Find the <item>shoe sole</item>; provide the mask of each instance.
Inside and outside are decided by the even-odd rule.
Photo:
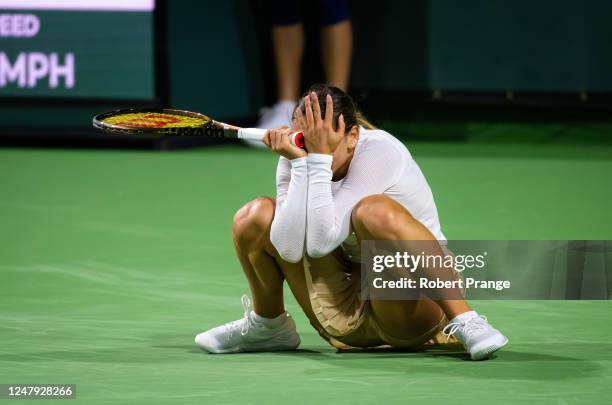
[[[470,353],[471,359],[477,361],[486,359],[490,357],[494,353],[505,346],[509,341],[505,336],[503,341],[499,343],[492,344],[482,349],[477,350],[475,354]]]
[[[232,348],[224,349],[212,349],[206,348],[199,346],[202,350],[212,354],[231,354],[253,352],[264,352],[285,351],[289,351],[296,350],[301,343],[299,336],[296,336],[297,339],[293,339],[293,341],[281,344],[277,344],[272,346],[267,347],[267,342],[263,342],[260,346],[252,345],[248,348],[242,348],[241,346],[237,346]]]

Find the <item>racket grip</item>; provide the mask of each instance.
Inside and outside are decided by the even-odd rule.
[[[265,135],[267,131],[266,129],[254,128],[242,128],[238,130],[238,138],[248,140],[261,141]],[[291,144],[300,148],[304,148],[305,144],[303,134],[302,132],[293,132],[289,137]]]

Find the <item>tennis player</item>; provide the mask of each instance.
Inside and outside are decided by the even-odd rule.
[[[418,166],[402,143],[387,132],[372,127],[363,117],[348,94],[335,87],[315,84],[302,99],[294,112],[293,129],[304,131],[307,152],[290,144],[288,135],[293,131],[288,128],[269,130],[264,139],[267,146],[280,155],[276,177],[277,199],[265,197],[249,202],[236,213],[233,222],[233,240],[238,258],[248,280],[253,298],[253,311],[248,296],[243,297],[244,317],[196,335],[195,341],[204,350],[215,353],[294,350],[301,344],[294,321],[285,310],[283,302],[283,284],[286,280],[297,301],[319,334],[337,349],[366,348],[388,345],[399,348],[415,349],[442,335],[452,336],[461,342],[474,360],[484,359],[505,345],[508,339],[461,299],[431,299],[424,295],[418,300],[364,300],[360,293],[360,240],[445,241],[431,189]]]

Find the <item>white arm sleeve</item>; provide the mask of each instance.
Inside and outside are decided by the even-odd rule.
[[[306,249],[309,256],[314,257],[321,257],[328,254],[338,247],[349,235],[352,209],[364,197],[375,194],[380,194],[396,183],[403,170],[404,162],[400,151],[394,145],[378,143],[375,145],[364,145],[364,149],[354,156],[347,174],[339,190],[333,197],[331,186],[332,172],[331,168],[332,156],[321,154],[309,154],[307,158],[308,168],[308,192]]]
[[[299,158],[291,160],[281,157],[277,167],[276,181],[277,191],[275,215],[272,223],[270,237],[273,245],[284,260],[294,263],[298,262],[303,256],[306,227],[306,213],[307,191],[308,186],[306,157]]]

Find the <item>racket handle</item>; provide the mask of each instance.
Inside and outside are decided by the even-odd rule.
[[[242,128],[238,130],[238,138],[248,140],[262,141],[267,131],[266,129],[254,128]],[[304,148],[304,138],[302,132],[295,132],[291,134],[290,133],[289,137],[291,144],[300,148]]]

